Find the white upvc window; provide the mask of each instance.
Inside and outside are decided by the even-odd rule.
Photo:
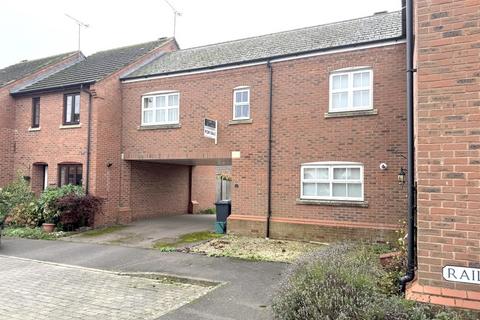
[[[239,87],[234,89],[233,100],[233,120],[243,120],[250,119],[250,88],[246,87]]]
[[[330,85],[329,112],[340,112],[362,110],[368,110],[373,108],[373,70],[366,68],[360,68],[362,69],[348,70],[340,70],[333,72],[330,76]]]
[[[142,125],[146,126],[151,125],[178,124],[179,122],[179,92],[170,92],[170,93],[146,95],[142,97]]]
[[[363,169],[363,165],[358,163],[321,162],[313,163],[303,164],[301,168],[301,199],[324,200],[336,200],[363,201],[364,197]]]

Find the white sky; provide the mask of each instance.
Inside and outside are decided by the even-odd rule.
[[[31,0],[1,0],[0,7],[0,68],[19,62],[25,59],[29,60],[65,52],[78,50],[78,26],[65,16],[65,12],[91,26],[82,31],[82,52],[86,55],[102,50],[154,40],[163,36],[173,36],[173,13],[164,0]],[[169,0],[183,16],[177,18],[177,40],[181,48],[185,48],[321,24],[370,15],[376,12],[386,10],[390,11],[399,10],[401,6],[401,0],[261,0]]]

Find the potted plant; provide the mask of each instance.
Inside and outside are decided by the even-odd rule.
[[[47,207],[43,209],[43,218],[44,222],[42,225],[43,230],[47,233],[51,233],[54,231],[55,227],[56,226],[55,221],[58,216],[58,212],[57,211]]]

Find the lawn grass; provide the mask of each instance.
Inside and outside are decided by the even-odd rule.
[[[172,242],[158,241],[153,244],[153,248],[159,250],[167,252],[172,251],[176,251],[177,248],[187,244],[195,243],[219,238],[223,236],[222,234],[218,234],[208,231],[201,231],[199,232],[195,232],[181,235],[179,238]]]
[[[103,228],[91,230],[81,233],[80,236],[85,237],[96,237],[112,233],[123,229],[127,227],[123,225],[113,225],[115,226],[111,226]]]

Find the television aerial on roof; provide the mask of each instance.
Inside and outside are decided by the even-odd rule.
[[[78,26],[78,51],[80,51],[81,47],[81,28],[88,28],[90,25],[83,22],[73,17],[68,14],[65,13],[65,17],[66,16],[75,22]]]
[[[164,0],[167,5],[172,9],[174,15],[173,36],[174,38],[176,34],[176,20],[177,16],[181,16],[182,14],[182,13],[176,10],[173,6],[168,0]]]

